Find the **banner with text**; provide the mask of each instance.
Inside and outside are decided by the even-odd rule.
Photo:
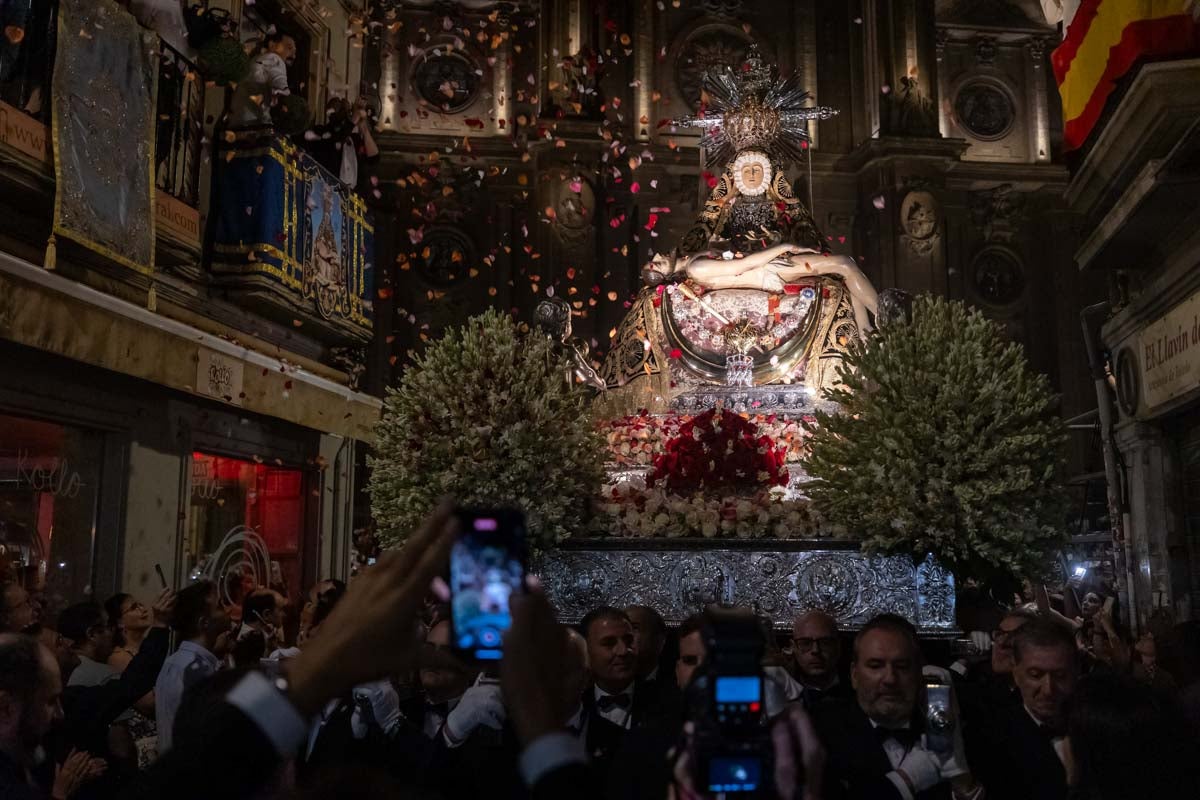
[[[1143,394],[1147,409],[1154,409],[1200,386],[1200,293],[1197,293],[1145,328],[1138,336],[1138,353],[1141,361]]]

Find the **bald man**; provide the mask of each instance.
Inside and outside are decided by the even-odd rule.
[[[810,710],[825,697],[844,697],[849,695],[848,686],[840,679],[839,668],[841,653],[841,641],[835,620],[827,613],[814,609],[795,618],[793,625],[793,666],[795,678],[801,684],[804,708]]]

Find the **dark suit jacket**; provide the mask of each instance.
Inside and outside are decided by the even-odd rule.
[[[120,800],[212,800],[215,796],[225,800],[249,800],[257,795],[276,774],[281,762],[266,735],[242,711],[222,702],[205,717],[196,736],[186,742],[180,742],[158,760],[120,795]],[[557,800],[568,797],[589,800],[598,796],[597,784],[586,765],[567,765],[544,776],[529,792],[533,800]],[[477,797],[491,797],[496,795],[485,793]],[[18,794],[14,798],[26,799]]]
[[[380,763],[387,764],[392,774],[411,782],[414,776],[418,776],[418,785],[448,800],[454,800],[487,796],[500,800],[528,797],[528,792],[519,775],[518,764],[520,749],[514,732],[507,726],[501,730],[480,728],[473,732],[462,745],[451,749],[442,736],[428,737],[423,732],[425,708],[419,696],[401,705],[403,720],[386,745],[386,754]]]
[[[246,715],[232,705],[220,703],[206,715],[196,736],[185,742],[178,742],[164,755],[157,760],[119,795],[120,800],[211,800],[216,797],[226,800],[249,800],[265,787],[280,765],[280,760],[268,738]]]
[[[72,749],[85,751],[108,760],[108,770],[102,777],[85,785],[76,796],[77,800],[98,800],[114,797],[121,786],[133,777],[131,773],[122,771],[118,762],[111,758],[108,749],[108,729],[113,722],[143,696],[152,691],[169,649],[169,634],[166,628],[154,628],[149,631],[138,652],[118,678],[97,686],[69,686],[64,689],[62,697],[64,720],[51,749],[61,764]]]
[[[854,692],[847,680],[840,679],[832,688],[824,690],[813,689],[803,685],[803,692],[800,701],[806,711],[811,712],[819,705],[830,700],[848,701],[854,698]]]
[[[634,684],[630,726],[628,730],[620,727],[601,716],[596,707],[594,686],[588,686],[582,699],[585,733],[585,748],[597,776],[602,783],[606,781],[614,759],[631,731],[664,723],[678,725],[682,717],[682,696],[677,688],[657,681],[639,681]]]
[[[4,800],[41,800],[49,795],[47,793],[29,784],[24,768],[4,754],[0,752],[0,797]]]
[[[1036,723],[1020,703],[995,710],[990,723],[983,727],[977,762],[971,762],[974,774],[986,789],[989,800],[1063,800],[1067,795],[1065,768],[1055,752],[1051,738]]]
[[[893,768],[873,726],[856,701],[851,699],[830,699],[818,705],[811,716],[827,752],[825,798],[831,800],[901,800],[901,795],[895,786],[886,776]],[[948,783],[944,783],[917,795],[917,800],[948,800],[951,795]]]
[[[672,781],[672,766],[668,760],[668,751],[680,742],[682,734],[682,719],[671,720],[664,718],[627,732],[611,758],[606,781],[605,797],[611,800],[663,800]]]

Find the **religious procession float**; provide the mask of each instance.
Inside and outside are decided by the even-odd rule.
[[[427,348],[389,398],[379,433],[371,487],[375,515],[383,531],[409,531],[438,496],[449,492],[476,502],[516,504],[525,510],[535,537],[535,566],[564,621],[575,621],[599,604],[654,606],[673,624],[710,603],[749,606],[784,628],[798,612],[819,607],[850,630],[885,610],[909,618],[925,636],[955,635],[956,574],[1020,576],[1059,536],[1055,479],[1062,439],[1045,379],[1030,372],[1018,347],[1006,342],[998,327],[957,303],[877,291],[850,257],[829,254],[808,208],[794,195],[783,166],[801,160],[809,122],[836,112],[806,105],[807,96],[793,79],[781,79],[752,52],[744,68],[708,74],[704,114],[675,123],[703,128],[702,145],[712,162],[725,165],[696,222],[671,252],[659,255],[642,271],[645,282],[598,369],[572,335],[570,304],[553,298],[540,304],[532,328],[490,311]]]

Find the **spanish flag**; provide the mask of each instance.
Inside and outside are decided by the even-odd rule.
[[[1095,126],[1118,79],[1127,73],[1137,62],[1200,53],[1200,29],[1187,9],[1190,0],[1082,0],[1067,29],[1064,41],[1052,54],[1052,64],[1062,100],[1065,150],[1073,150],[1084,143]]]

